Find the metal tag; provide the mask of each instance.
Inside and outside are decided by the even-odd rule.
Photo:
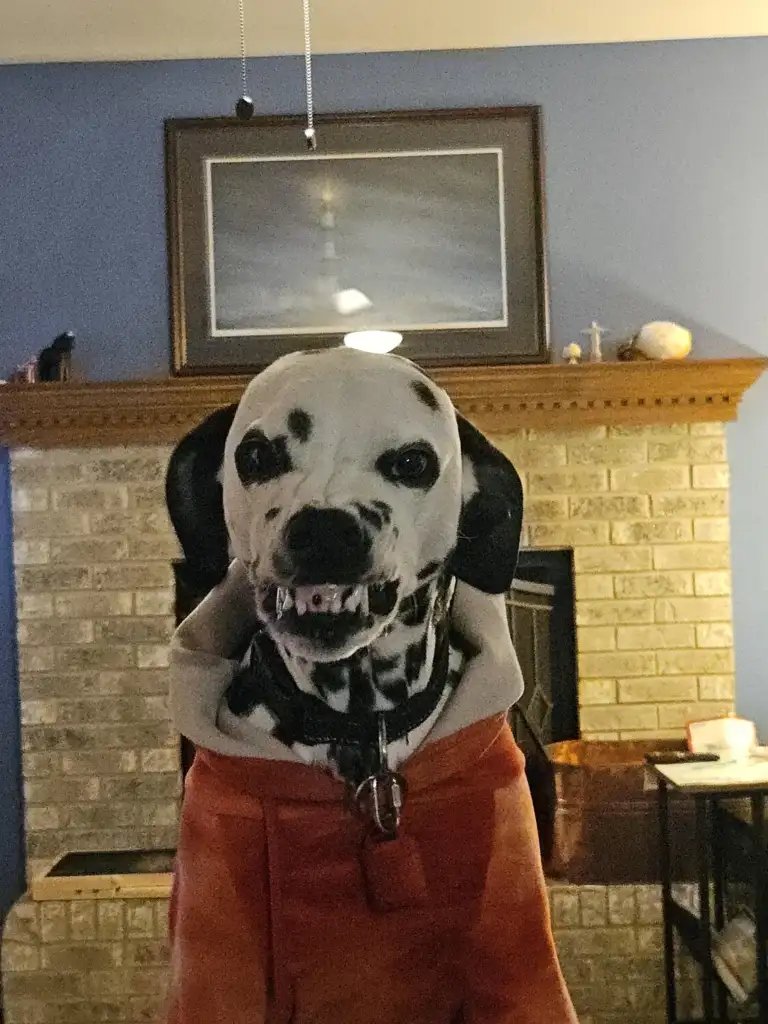
[[[355,792],[355,804],[362,815],[372,821],[379,834],[394,839],[398,834],[401,812],[407,788],[406,778],[397,773],[385,770],[364,780]]]

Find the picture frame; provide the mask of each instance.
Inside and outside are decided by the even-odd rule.
[[[377,329],[399,331],[404,339],[397,352],[426,367],[548,362],[549,336],[541,111],[535,106],[338,114],[316,118],[317,150],[308,150],[301,116],[172,119],[165,122],[167,220],[173,375],[253,373],[289,351],[338,346],[349,331]]]

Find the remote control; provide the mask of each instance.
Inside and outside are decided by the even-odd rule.
[[[674,764],[706,762],[716,762],[720,760],[720,756],[712,752],[662,751],[647,754],[645,758],[646,762],[653,765]]]

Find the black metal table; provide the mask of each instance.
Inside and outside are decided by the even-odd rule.
[[[757,995],[754,1015],[745,1019],[768,1024],[768,824],[766,820],[766,798],[768,794],[768,781],[718,782],[706,781],[715,775],[711,765],[708,772],[703,765],[656,765],[653,769],[658,785],[658,798],[667,1018],[668,1024],[719,1024],[738,1019],[730,1016],[727,990],[717,974],[712,961],[712,929],[721,930],[726,922],[724,893],[728,863],[728,828],[734,827],[748,830],[751,855],[741,871],[752,876],[744,879],[752,888],[757,940]],[[695,833],[699,911],[698,915],[678,901],[672,893],[673,863],[670,825],[671,793],[695,801]],[[675,968],[675,933],[701,967],[701,1001],[704,1015],[697,1022],[679,1018]],[[750,813],[747,818],[735,819],[723,803],[736,798],[748,800]],[[680,772],[681,767],[700,770]]]

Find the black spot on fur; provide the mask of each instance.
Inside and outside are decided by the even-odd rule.
[[[395,606],[397,599],[397,584],[394,580],[382,584],[372,585],[369,588],[369,611],[375,615],[388,615]]]
[[[279,515],[280,511],[279,507],[271,507],[265,514],[265,521],[271,521]]]
[[[426,633],[421,639],[407,648],[405,656],[405,677],[408,683],[411,683],[417,679],[418,675],[426,660],[427,644]]]
[[[297,408],[288,413],[287,423],[289,431],[297,440],[303,443],[309,439],[312,429],[312,416],[303,409]]]
[[[350,694],[348,712],[351,716],[360,715],[371,711],[375,704],[375,694],[372,682],[359,664],[350,670],[349,682]]]
[[[311,675],[311,680],[314,686],[323,694],[338,693],[348,685],[350,680],[350,668],[348,662],[324,663],[318,663],[313,664]]]
[[[438,410],[439,404],[437,397],[428,384],[424,381],[420,380],[416,380],[411,383],[411,388],[419,399],[429,408],[434,411]]]
[[[404,680],[398,679],[395,683],[390,686],[384,687],[379,687],[382,693],[396,706],[407,702],[409,695],[408,683]]]
[[[447,678],[447,685],[449,689],[454,690],[462,679],[463,673],[463,668],[458,668],[450,671]]]
[[[286,746],[293,747],[298,740],[298,736],[296,730],[295,723],[291,722],[278,723],[271,731],[271,735],[277,740]]]
[[[243,671],[236,675],[228,688],[226,695],[226,702],[229,709],[235,716],[242,717],[248,715],[255,709],[259,702],[259,694],[258,689],[254,684],[252,674],[248,671]]]
[[[384,522],[382,514],[374,508],[355,502],[354,506],[362,521],[377,530],[381,529]]]
[[[270,440],[261,429],[254,429],[246,433],[236,448],[234,458],[237,471],[243,486],[264,483],[277,478],[291,471],[293,466],[287,447],[287,438],[282,434]]]
[[[398,655],[394,655],[390,657],[372,657],[372,667],[375,675],[390,673],[396,669],[400,660]]]
[[[381,514],[383,523],[388,525],[391,521],[392,513],[392,509],[390,505],[385,502],[377,500],[374,500],[371,504],[374,509]]]
[[[416,626],[425,620],[429,611],[431,590],[430,584],[426,584],[401,601],[398,611],[399,621],[406,626]]]
[[[422,568],[417,575],[417,579],[422,580],[430,578],[435,575],[440,568],[442,563],[436,560],[429,563]]]

